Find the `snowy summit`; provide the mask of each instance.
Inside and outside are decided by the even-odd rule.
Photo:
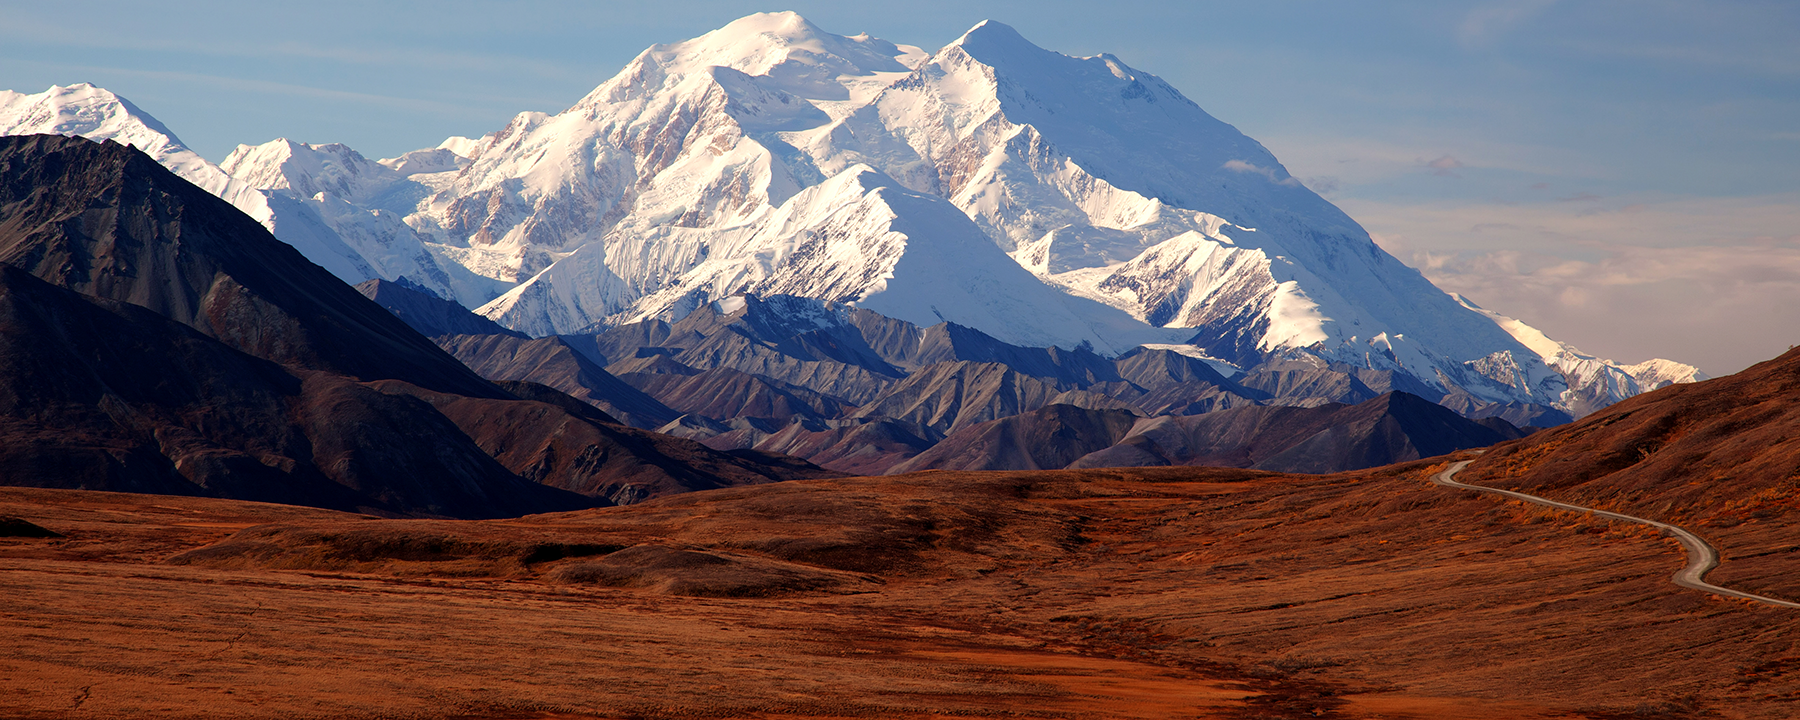
[[[0,131],[79,134],[135,144],[187,178],[230,200],[344,280],[406,279],[529,335],[569,333],[648,318],[671,319],[737,294],[791,295],[853,305],[923,325],[953,321],[1020,345],[1088,346],[1111,355],[1145,344],[1173,345],[1238,368],[1271,362],[1315,363],[1404,374],[1468,407],[1512,403],[1553,407],[1578,415],[1655,386],[1703,378],[1693,367],[1661,360],[1625,366],[1590,356],[1444,292],[1377,246],[1354,220],[1296,180],[1264,146],[1210,115],[1163,80],[1109,55],[1071,57],[1037,47],[1005,24],[984,21],[935,53],[870,37],[833,35],[794,13],[753,14],[693,40],[651,47],[568,109],[553,115],[526,111],[482,139],[458,138],[392,159],[371,161],[347,147],[279,141],[235,151],[220,168],[202,161],[151,118],[116,96],[88,85],[0,95]]]

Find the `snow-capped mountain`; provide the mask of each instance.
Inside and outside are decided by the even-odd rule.
[[[87,83],[79,83],[68,86],[53,86],[42,93],[30,94],[0,90],[0,135],[56,134],[85,137],[94,140],[108,140],[136,147],[184,179],[216,195],[230,199],[236,187],[229,175],[190,149],[159,121],[118,95]]]
[[[1710,378],[1694,366],[1663,359],[1653,359],[1642,363],[1626,365],[1585,353],[1569,344],[1553,340],[1537,329],[1517,320],[1482,308],[1460,295],[1450,294],[1463,306],[1488,318],[1538,355],[1544,363],[1564,376],[1569,387],[1558,406],[1579,417],[1631,396],[1673,384],[1696,382]]]
[[[958,211],[938,198],[909,190],[872,168],[858,165],[796,195],[776,209],[714,238],[709,252],[671,284],[630,304],[643,316],[677,317],[726,293],[748,292],[762,296],[795,295],[855,305],[924,326],[948,321],[970,326],[994,328],[1010,342],[1031,346],[1086,344],[1114,354],[1142,344],[1186,336],[1147,326],[1106,305],[1057,292],[998,251]],[[521,319],[551,317],[552,325],[520,328],[544,334],[557,331],[556,324],[579,327],[588,316],[563,319],[560,309],[592,304],[605,309],[607,298],[628,298],[629,286],[616,275],[603,275],[605,244],[592,242],[484,308],[494,317]],[[565,300],[556,294],[566,289],[597,293]],[[595,273],[585,278],[564,275],[570,271]]]
[[[343,145],[309,145],[281,139],[253,147],[241,146],[220,165],[214,165],[191,150],[160,122],[118,95],[88,84],[78,84],[34,94],[0,91],[0,135],[44,133],[74,135],[129,144],[150,155],[179,176],[234,204],[312,260],[350,284],[374,278],[395,279],[405,277],[439,294],[473,306],[488,301],[508,287],[470,272],[458,263],[436,259],[427,240],[404,222],[405,215],[434,190],[429,172],[452,175],[467,159],[413,157],[397,160],[395,169],[370,161]],[[463,138],[453,138],[463,148],[474,143]]]
[[[1560,403],[1568,382],[1495,322],[1465,308],[1375,245],[1354,221],[1296,181],[1263,146],[1210,116],[1162,80],[1107,55],[1077,59],[1037,48],[1006,26],[988,21],[934,54],[869,38],[831,35],[792,13],[750,16],[692,41],[651,48],[573,107],[559,115],[520,114],[451,186],[424,204],[410,221],[445,245],[465,246],[521,285],[480,311],[512,327],[539,334],[656,316],[670,317],[737,292],[777,292],[882,306],[915,323],[952,319],[1020,344],[1091,344],[1104,352],[1143,342],[1191,341],[1212,355],[1243,366],[1286,352],[1408,373],[1435,387],[1460,388],[1486,401]],[[953,247],[966,256],[945,266],[993,265],[996,252],[1035,276],[1036,283],[1014,273],[1002,284],[952,283],[968,301],[926,304],[895,302],[915,289],[888,275],[896,260]],[[906,190],[911,212],[933,215],[932,236],[985,237],[991,250],[965,242],[878,244],[884,225],[832,220],[831,212],[859,212],[898,193],[868,193],[870,182]],[[1044,297],[1041,286],[1057,289],[1060,302],[1019,302],[1015,313],[977,315],[983,299]],[[918,285],[918,293],[942,297],[944,285]]]
[[[609,284],[563,292],[562,317],[545,308],[529,319],[519,303],[508,298],[495,308],[509,324],[567,330],[630,312],[636,300],[664,288],[711,254],[718,233],[736,231],[823,177],[790,164],[780,155],[795,156],[772,132],[830,120],[827,110],[866,101],[868,95],[909,71],[903,61],[923,53],[873,39],[830,36],[792,15],[750,17],[689,42],[652,47],[568,110],[555,116],[523,112],[497,134],[453,186],[428,202],[412,220],[447,243],[467,246],[473,254],[503,259],[491,269],[495,277],[523,282],[578,248],[598,244],[569,264],[599,264],[591,269],[564,268],[561,274]]]
[[[524,112],[493,133],[374,162],[343,146],[278,141],[238,149],[217,169],[186,150],[152,119],[106,91],[81,85],[36,96],[0,95],[0,128],[124,137],[231,201],[346,281],[404,278],[529,334],[567,333],[654,317],[669,319],[739,293],[804,296],[859,306],[922,325],[952,320],[1019,345],[1087,346],[1113,355],[1141,344],[1181,344],[1223,366],[1248,368],[1267,361],[1309,360],[1404,373],[1429,387],[1487,403],[1533,403],[1582,414],[1653,386],[1703,377],[1693,367],[1662,360],[1627,367],[1587,355],[1441,291],[1374,244],[1358,223],[1292,177],[1268,149],[1202,110],[1169,84],[1108,54],[1078,59],[1039,48],[1005,25],[986,21],[935,53],[870,37],[832,35],[793,13],[754,14],[693,40],[652,47],[563,113]]]
[[[495,277],[522,283],[481,311],[515,329],[542,335],[650,317],[678,317],[697,305],[744,291],[801,295],[861,304],[922,325],[947,320],[990,328],[1011,342],[1071,346],[1085,342],[1110,353],[1186,335],[1151,329],[1112,307],[1055,290],[1011,261],[941,197],[908,189],[874,168],[852,165],[824,175],[791,141],[794,134],[829,125],[862,107],[925,57],[921,51],[869,38],[832,36],[792,13],[751,16],[693,41],[651,48],[569,110],[554,116],[523,113],[493,139],[453,185],[427,202],[412,221],[442,242],[488,258]]]
[[[404,221],[408,213],[469,162],[449,150],[417,151],[389,161],[374,161],[341,144],[311,144],[279,139],[256,146],[239,145],[219,166],[238,183],[257,191],[261,203],[237,203],[276,235],[350,284],[370,279],[406,279],[438,295],[471,306],[481,305],[509,286],[470,271]]]

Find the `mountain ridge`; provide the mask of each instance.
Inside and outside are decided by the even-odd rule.
[[[129,145],[58,135],[0,136],[0,311],[0,433],[7,458],[0,483],[218,495],[399,515],[494,517],[588,507],[707,487],[835,475],[801,461],[767,454],[716,452],[696,442],[613,425],[612,418],[544,386],[492,384],[223,200],[192,184]]]
[[[982,329],[1016,345],[1088,347],[1115,356],[1139,346],[1184,343],[1238,367],[1297,355],[1409,376],[1435,393],[1458,395],[1471,413],[1494,413],[1517,404],[1550,406],[1577,416],[1663,383],[1704,378],[1692,367],[1660,360],[1628,366],[1535,341],[1541,333],[1442,292],[1376,246],[1352,219],[1291,177],[1267,148],[1206,113],[1169,84],[1106,53],[1081,59],[1039,48],[1002,23],[985,21],[934,53],[869,37],[832,35],[792,12],[750,15],[694,40],[653,46],[561,114],[527,112],[482,139],[455,138],[399,158],[374,163],[341,146],[275,142],[234,152],[228,161],[234,201],[348,281],[403,278],[533,335],[576,332],[590,325],[680,319],[695,308],[743,292],[804,295],[862,306],[924,326],[945,320]],[[94,93],[86,102],[124,106]],[[33,97],[11,93],[6,108]]]

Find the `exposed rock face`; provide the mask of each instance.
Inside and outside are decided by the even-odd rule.
[[[801,298],[740,296],[721,303],[701,306],[673,325],[655,319],[621,326],[594,335],[569,337],[571,344],[610,366],[662,353],[685,365],[698,369],[729,368],[801,386],[855,404],[865,403],[905,374],[868,345],[847,318],[854,312],[840,305]],[[635,368],[618,367],[617,372],[633,372]]]
[[[722,419],[750,417],[788,419],[793,417],[832,418],[841,415],[849,406],[840,400],[802,387],[724,367],[720,367],[691,375],[672,373],[632,373],[621,378],[680,412]]]

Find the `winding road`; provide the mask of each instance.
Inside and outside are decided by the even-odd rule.
[[[1610,519],[1650,525],[1677,539],[1687,550],[1688,564],[1671,578],[1677,586],[1780,607],[1800,609],[1800,603],[1777,599],[1730,589],[1705,582],[1704,576],[1719,564],[1718,554],[1715,548],[1696,535],[1682,528],[1657,521],[1574,505],[1514,491],[1467,484],[1455,481],[1453,476],[1473,461],[1466,460],[1456,462],[1431,478],[1434,483],[1443,486],[1496,494],[1548,507],[1586,513]]]

